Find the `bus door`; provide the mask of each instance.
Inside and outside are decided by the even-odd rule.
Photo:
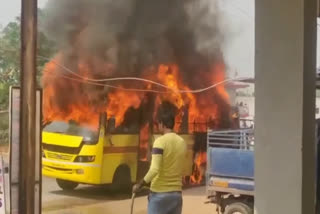
[[[148,171],[150,165],[151,159],[151,155],[150,150],[152,142],[150,131],[149,122],[140,129],[139,138],[139,144],[138,157],[138,161],[137,180],[138,180],[142,179]]]

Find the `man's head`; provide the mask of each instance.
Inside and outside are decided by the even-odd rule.
[[[170,103],[166,102],[162,103],[162,104],[158,110],[158,121],[160,125],[160,129],[170,129],[172,130],[174,128],[175,122],[176,107]],[[162,131],[164,130],[160,130]]]
[[[164,127],[162,128],[173,129],[175,124],[175,119],[174,115],[170,112],[163,112],[159,119],[159,123]]]

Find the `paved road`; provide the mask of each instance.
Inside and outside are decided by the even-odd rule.
[[[48,214],[127,214],[129,211],[131,200],[130,195],[125,193],[119,194],[112,193],[106,189],[100,187],[96,187],[81,185],[75,190],[70,192],[66,192],[59,189],[54,180],[49,178],[43,177],[43,190],[42,197],[43,213]],[[184,191],[184,205],[183,214],[192,214],[196,213],[207,214],[213,214],[215,209],[213,205],[209,204],[204,204],[205,198],[205,187],[195,187]],[[146,214],[147,197],[142,195],[135,200],[135,214]]]
[[[72,191],[64,191],[60,189],[57,185],[55,180],[47,177],[43,177],[42,194],[42,206],[44,211],[61,210],[68,208],[79,206],[91,205],[104,202],[117,200],[121,200],[130,198],[130,194],[115,194],[108,190],[102,187],[90,186],[85,185],[81,185]]]
[[[44,214],[125,214],[129,214],[131,201],[131,195],[122,193],[115,194],[108,190],[101,187],[97,187],[84,185],[80,185],[76,190],[68,192],[62,191],[57,185],[54,179],[43,177],[42,194],[42,209]],[[183,191],[184,204],[183,207],[183,214],[193,214],[197,213],[202,214],[215,214],[215,206],[210,204],[204,204],[205,198],[205,187],[193,187]],[[134,214],[147,214],[147,195],[143,195],[136,198],[134,209]],[[9,181],[7,175],[5,181]],[[6,183],[7,187],[10,184]]]

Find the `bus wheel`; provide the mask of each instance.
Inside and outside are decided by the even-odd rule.
[[[114,175],[112,183],[112,189],[116,191],[122,191],[124,192],[131,191],[131,187],[132,185],[131,180],[131,176],[129,167],[123,165],[118,167]]]
[[[75,182],[64,180],[60,179],[56,179],[56,181],[59,187],[64,190],[74,190],[79,184]]]
[[[253,214],[253,209],[246,204],[241,202],[235,202],[237,203],[232,203],[228,205],[225,209],[224,214]]]

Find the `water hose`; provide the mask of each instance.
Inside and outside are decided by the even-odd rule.
[[[134,202],[136,194],[137,193],[132,193],[131,202],[131,207],[130,214],[133,214]]]

